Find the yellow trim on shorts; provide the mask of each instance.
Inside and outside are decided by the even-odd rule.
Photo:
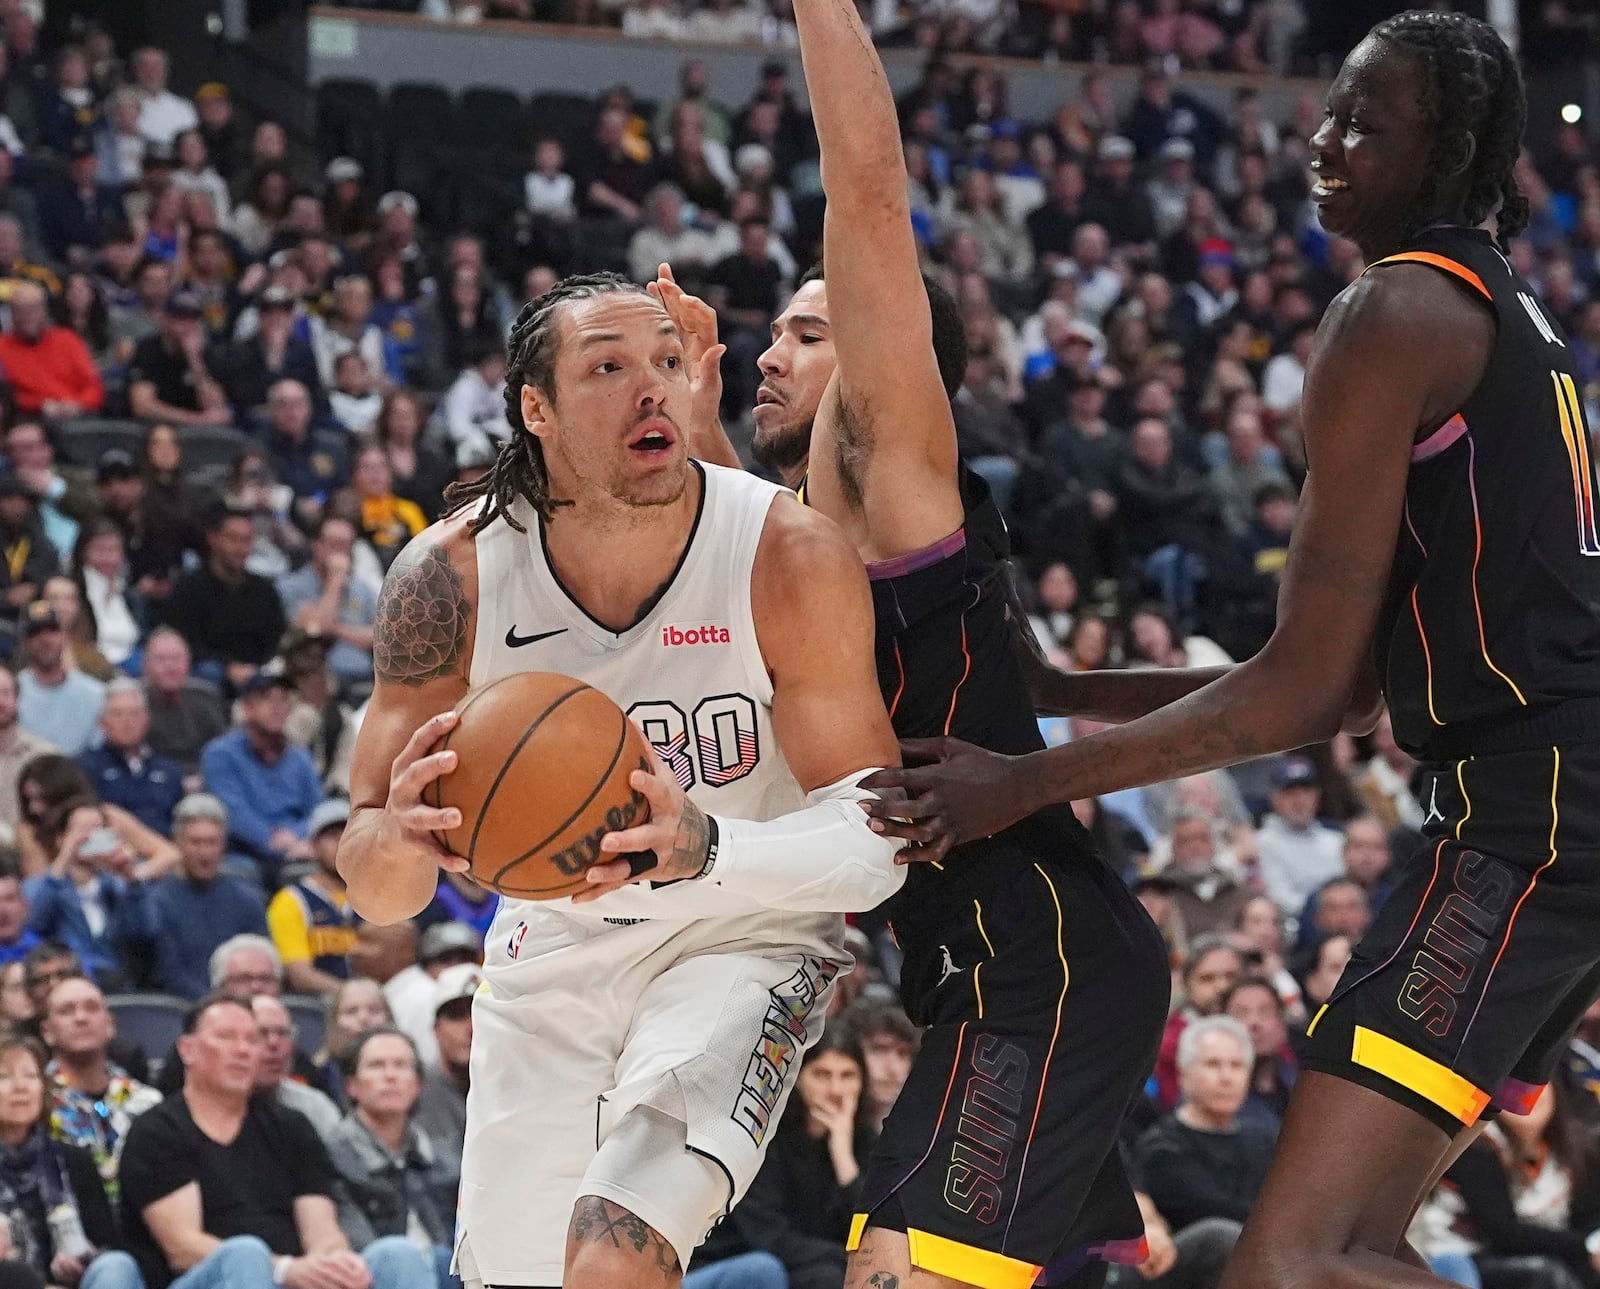
[[[859,1246],[869,1217],[868,1213],[857,1213],[853,1215],[846,1243],[846,1252],[855,1251]]]
[[[1319,1008],[1307,1027],[1306,1032],[1307,1037],[1313,1036],[1318,1025],[1323,1017],[1329,1009],[1329,1004],[1325,1002]]]
[[[1350,1057],[1353,1063],[1382,1075],[1430,1101],[1468,1126],[1472,1126],[1490,1102],[1490,1095],[1434,1059],[1369,1028],[1356,1026]]]
[[[923,1231],[907,1230],[911,1266],[985,1289],[1031,1289],[1044,1267]]]

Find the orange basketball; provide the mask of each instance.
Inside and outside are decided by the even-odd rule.
[[[626,829],[648,818],[648,803],[627,781],[634,770],[650,768],[647,746],[636,727],[610,698],[577,679],[556,673],[532,672],[505,677],[471,692],[458,707],[459,722],[439,747],[458,752],[457,768],[434,782],[430,804],[461,810],[462,826],[437,834],[447,850],[468,860],[473,880],[508,897],[549,901],[585,890],[584,872],[601,857],[599,842],[606,833]]]

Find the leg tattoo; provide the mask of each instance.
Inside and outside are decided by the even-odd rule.
[[[676,1252],[668,1242],[642,1219],[621,1206],[597,1196],[581,1196],[576,1203],[571,1228],[572,1239],[579,1244],[598,1244],[631,1251],[647,1258],[665,1277],[670,1278],[679,1271]],[[891,1277],[884,1289],[894,1289],[895,1279]]]

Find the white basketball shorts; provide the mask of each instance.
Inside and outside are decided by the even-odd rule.
[[[838,915],[771,913],[687,922],[654,920],[615,923],[512,900],[502,906],[487,938],[484,985],[476,998],[457,1256],[459,1273],[469,1285],[560,1285],[569,1223],[578,1196],[597,1195],[629,1208],[671,1243],[683,1268],[707,1232],[749,1188],[794,1082],[803,1052],[819,1037],[836,976],[850,967]],[[633,1117],[612,1150],[601,1149],[640,1106],[659,1113]]]

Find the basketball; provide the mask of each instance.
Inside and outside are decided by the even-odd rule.
[[[436,780],[430,791],[432,805],[460,809],[461,827],[436,834],[445,848],[468,861],[473,880],[510,898],[553,900],[585,890],[584,872],[602,856],[598,845],[604,834],[633,826],[649,817],[646,801],[627,781],[634,770],[649,768],[648,747],[637,729],[609,697],[571,676],[534,671],[502,678],[471,692],[458,707],[458,723],[438,747],[458,752],[457,768]]]

